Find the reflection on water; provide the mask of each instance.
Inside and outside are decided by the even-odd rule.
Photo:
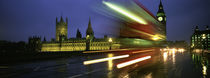
[[[113,67],[113,61],[114,60],[110,59],[108,61],[108,70],[111,71]],[[109,59],[111,57],[113,57],[113,54],[108,54]]]
[[[195,65],[197,70],[198,70],[200,69],[198,68],[202,68],[199,70],[201,70],[203,71],[201,71],[204,78],[206,78],[208,74],[207,75],[208,71],[207,73],[208,67],[208,63],[209,61],[207,57],[209,56],[206,57],[200,54],[193,53],[192,55],[192,59]]]
[[[176,60],[175,56],[175,52],[177,51],[173,50],[172,53],[172,62],[174,66],[175,64],[175,58]]]
[[[112,78],[113,75],[112,71],[113,67],[113,60],[111,59],[109,60],[108,61],[108,69],[109,71],[107,75],[108,78]],[[108,54],[108,57],[113,57],[113,56],[112,52],[111,54]]]
[[[163,56],[162,54],[164,62],[168,62],[166,61],[170,59],[171,60],[172,58],[172,62],[174,66],[175,65],[176,59],[175,55],[176,57],[176,53],[182,53],[182,55],[185,50],[181,48],[179,49],[177,49],[173,48],[171,49],[167,48],[169,49],[164,48],[166,49],[161,49],[162,53],[163,51]]]
[[[204,76],[207,75],[207,68],[203,63],[203,71],[202,71]]]
[[[163,59],[165,63],[167,61],[168,53],[166,52],[163,53]]]

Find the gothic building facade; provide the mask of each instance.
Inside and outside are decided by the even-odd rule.
[[[59,22],[57,16],[56,19],[56,41],[60,41],[62,38],[62,40],[66,40],[67,38],[68,32],[67,34],[68,25],[67,27],[68,23],[68,18],[66,18],[66,22],[64,22],[63,17],[62,19],[62,15]]]
[[[78,28],[76,36],[76,38],[68,38],[67,35],[68,29],[67,31],[68,25],[68,21],[67,17],[65,23],[62,17],[61,17],[59,22],[58,23],[58,18],[56,18],[56,40],[47,41],[43,41],[42,44],[41,52],[55,52],[72,51],[80,51],[97,50],[102,50],[119,49],[120,47],[120,46],[119,42],[114,41],[114,39],[112,38],[106,38],[108,37],[100,38],[95,38],[93,29],[92,28],[91,24],[91,20],[89,19],[88,27],[86,31],[86,37],[84,38],[83,39],[81,33]],[[111,41],[109,40],[112,39]]]

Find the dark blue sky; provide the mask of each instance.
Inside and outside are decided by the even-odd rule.
[[[45,35],[48,41],[52,38],[55,38],[55,20],[56,16],[59,17],[62,15],[69,18],[69,25],[68,31],[69,37],[75,37],[76,33],[76,29],[79,28],[83,36],[85,36],[85,32],[88,24],[89,15],[91,18],[93,30],[96,32],[96,37],[103,37],[103,34],[107,33],[107,31],[113,26],[108,22],[112,21],[102,15],[98,14],[95,10],[95,5],[102,5],[102,0],[0,0],[0,40],[23,41],[27,41],[29,36],[38,35],[44,37]],[[167,35],[169,40],[190,40],[190,36],[193,32],[193,28],[198,25],[203,29],[206,27],[203,25],[210,25],[210,0],[162,0],[163,4],[167,17],[167,29],[168,33]],[[154,14],[158,11],[159,0],[139,0],[144,6]]]

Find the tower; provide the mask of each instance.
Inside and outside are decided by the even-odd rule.
[[[160,28],[161,28],[162,31],[165,31],[163,33],[166,38],[166,32],[167,34],[166,29],[166,15],[164,11],[163,6],[161,0],[160,1],[159,8],[157,14],[157,16],[156,16],[159,22],[162,24]]]
[[[81,31],[80,33],[79,29],[77,29],[76,38],[82,38]]]
[[[93,39],[94,37],[94,33],[91,25],[91,21],[89,17],[88,29],[87,27],[86,34],[86,39],[88,36],[89,39]]]
[[[88,29],[87,27],[86,34],[86,49],[87,51],[90,50],[90,44],[91,42],[94,38],[94,34],[93,30],[91,26],[91,21],[89,17]]]
[[[62,15],[59,22],[58,23],[58,19],[56,16],[56,41],[62,41],[67,39],[67,30],[68,26],[67,28],[68,21],[68,18],[66,18],[66,22],[64,22]]]

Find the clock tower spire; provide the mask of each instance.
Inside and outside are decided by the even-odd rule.
[[[159,21],[164,24],[166,24],[166,16],[163,8],[162,1],[160,0],[159,9],[157,13],[157,15],[158,21]]]

